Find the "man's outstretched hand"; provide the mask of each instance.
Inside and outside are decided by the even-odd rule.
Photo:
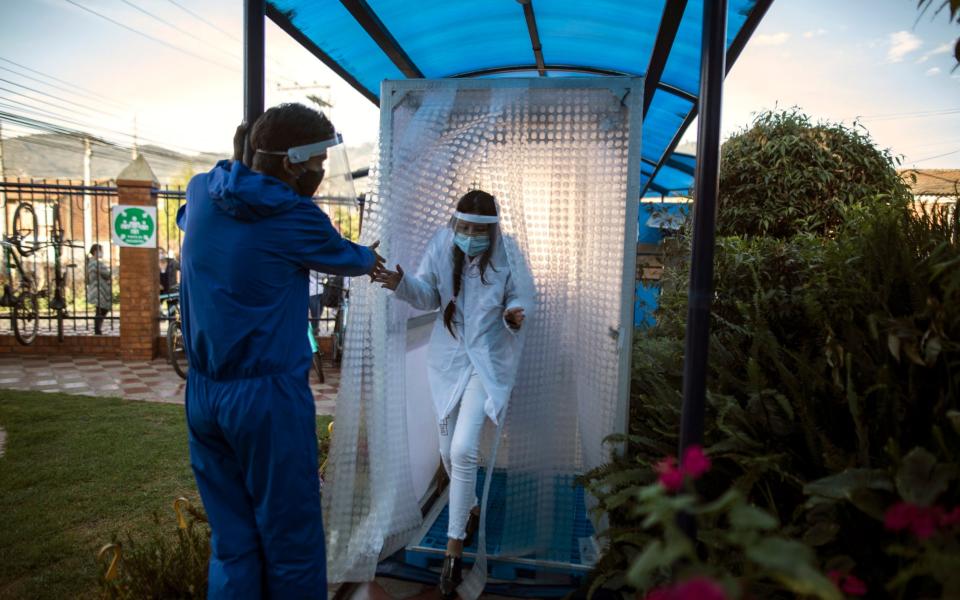
[[[368,274],[372,281],[377,281],[377,276],[382,272],[386,271],[385,266],[386,259],[376,251],[380,244],[379,240],[367,247],[373,252],[375,258],[375,262]]]

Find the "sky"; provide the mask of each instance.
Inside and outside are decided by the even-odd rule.
[[[0,3],[0,112],[16,113],[94,133],[124,143],[152,143],[187,152],[210,151],[229,153],[233,130],[242,118],[242,0],[5,0]],[[815,119],[850,122],[859,117],[878,143],[903,158],[903,165],[930,168],[960,167],[960,69],[954,71],[950,45],[960,34],[960,26],[949,23],[946,15],[919,17],[915,0],[776,0],[727,79],[724,101],[723,131],[724,137],[749,124],[756,112],[777,107],[798,107]],[[306,94],[316,94],[332,102],[331,116],[349,145],[359,145],[376,140],[379,122],[377,108],[267,20],[267,106],[286,101],[306,101]],[[26,132],[26,128],[4,124],[4,136]],[[683,140],[695,140],[695,124]]]

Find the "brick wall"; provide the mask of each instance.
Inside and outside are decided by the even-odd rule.
[[[56,336],[38,336],[30,346],[21,346],[13,335],[0,335],[0,356],[9,354],[28,355],[57,355],[86,356],[117,359],[121,357],[120,346],[121,342],[119,336],[66,336],[62,343],[56,340]]]
[[[120,296],[121,300],[120,333],[121,357],[127,360],[149,360],[157,356],[159,331],[159,276],[158,253],[157,248],[120,248]],[[122,205],[156,206],[157,199],[154,181],[118,179],[118,203]]]

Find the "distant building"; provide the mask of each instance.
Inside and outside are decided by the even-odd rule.
[[[947,204],[955,206],[960,192],[960,169],[905,169],[900,172],[901,176],[906,182],[913,193],[915,201],[921,206],[931,206]]]

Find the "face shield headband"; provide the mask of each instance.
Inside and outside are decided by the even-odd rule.
[[[332,138],[323,141],[310,144],[292,147],[285,151],[275,151],[256,149],[256,153],[281,156],[287,156],[290,162],[294,164],[304,163],[314,157],[328,152],[331,148],[343,144],[342,135],[337,132]]]
[[[456,211],[453,219],[476,224],[495,224],[499,222],[499,217],[497,216],[478,215]]]

